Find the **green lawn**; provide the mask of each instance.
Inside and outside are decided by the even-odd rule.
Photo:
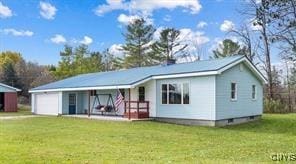
[[[18,111],[19,112],[2,112],[1,110],[0,115],[0,117],[13,116],[18,116],[27,115],[31,115],[30,107],[26,106],[20,105]]]
[[[31,161],[38,163],[128,163],[150,162],[157,163],[184,163],[182,162],[194,163],[198,161],[203,162],[210,162],[214,163],[219,162],[271,162],[271,155],[275,153],[296,153],[296,114],[276,115],[264,115],[262,122],[248,123],[248,124],[218,128],[191,126],[186,126],[152,122],[112,122],[82,119],[58,117],[41,117],[12,120],[0,120],[0,163],[31,163]]]

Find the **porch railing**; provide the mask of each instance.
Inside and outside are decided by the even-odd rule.
[[[148,118],[149,116],[149,101],[124,101],[124,116],[130,118],[128,119],[134,118],[139,119],[144,118]]]

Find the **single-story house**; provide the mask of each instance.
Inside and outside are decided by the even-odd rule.
[[[17,92],[21,91],[22,90],[3,84],[4,83],[0,83],[0,111],[9,112],[17,112]]]
[[[157,120],[183,124],[194,124],[214,126],[233,124],[260,119],[263,109],[263,84],[267,82],[264,77],[258,70],[246,57],[237,55],[220,59],[205,60],[187,63],[177,64],[166,64],[155,66],[135,68],[123,70],[104,72],[84,74],[72,77],[35,88],[30,90],[32,94],[32,112],[36,114],[55,115],[88,114],[88,115],[101,114],[110,115],[112,112],[118,115],[129,118],[153,118]],[[118,93],[121,93],[125,100],[122,104],[122,108],[114,108],[114,104],[118,103]]]

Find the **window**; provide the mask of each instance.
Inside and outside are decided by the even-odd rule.
[[[181,85],[179,84],[169,84],[169,104],[181,104]]]
[[[69,105],[76,105],[76,94],[69,94]]]
[[[235,83],[231,83],[231,98],[232,100],[236,100],[237,98],[237,84]]]
[[[252,85],[252,99],[255,100],[257,96],[256,95],[256,85]]]
[[[167,104],[167,84],[162,84],[162,104]]]
[[[162,104],[189,104],[189,84],[187,83],[174,83],[172,84],[164,84],[160,85],[162,86],[161,90]]]
[[[145,87],[139,87],[138,91],[139,101],[141,102],[145,101]]]
[[[187,83],[183,83],[183,104],[189,104],[189,84]]]

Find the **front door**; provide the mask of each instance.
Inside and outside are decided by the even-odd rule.
[[[69,94],[69,114],[76,114],[76,94]]]

